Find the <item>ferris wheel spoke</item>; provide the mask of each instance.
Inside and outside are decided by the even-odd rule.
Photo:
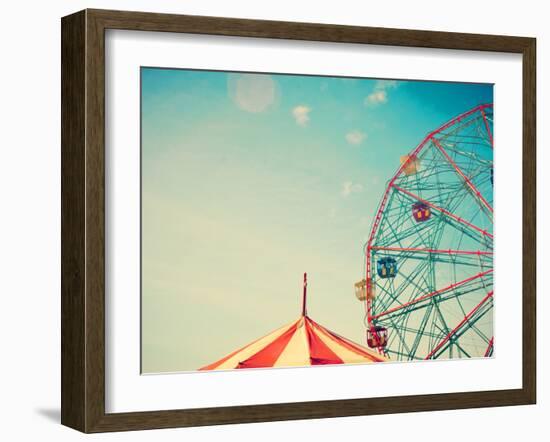
[[[491,357],[493,353],[494,345],[494,337],[491,337],[486,350],[484,354],[484,357]]]
[[[435,254],[431,254],[432,260],[435,263],[448,264],[455,265],[459,265],[465,268],[479,268],[480,266],[475,256],[465,255],[466,256],[459,255],[445,254],[439,255]],[[425,255],[420,253],[408,252],[401,255],[402,260],[407,260],[422,261],[426,259]],[[481,255],[481,258],[490,261],[492,257],[491,255]]]
[[[387,348],[385,351],[386,353],[391,355],[392,354],[404,359],[405,360],[416,360],[420,361],[424,359],[420,357],[410,357],[410,355],[406,353],[399,351]]]
[[[437,333],[429,331],[424,330],[423,332],[419,326],[419,328],[415,328],[401,324],[400,327],[401,330],[408,333],[413,334],[416,336],[418,335],[423,336],[427,336],[432,337],[436,339],[441,339],[442,337],[442,333]]]
[[[465,237],[467,237],[483,247],[492,250],[493,246],[493,238],[488,236],[480,236],[479,233],[463,224],[456,222],[450,218],[444,217],[443,222],[451,228],[462,234]]]
[[[484,260],[488,263],[492,261],[493,251],[471,250],[432,249],[421,247],[403,247],[381,246],[373,246],[371,250],[386,252],[397,252],[403,261],[408,260],[426,260],[426,255],[430,255],[434,262],[452,264],[456,265],[460,264],[466,267],[479,267]]]
[[[481,109],[480,112],[483,118],[484,123],[490,142],[490,147],[493,148],[493,137],[491,129],[490,130],[488,119],[486,113],[484,109]]]
[[[421,292],[424,290],[424,286],[420,284],[427,282],[425,280],[418,282],[416,281],[408,275],[404,274],[400,274],[404,279],[403,284],[402,282],[396,290],[392,284],[388,287],[380,286],[383,291],[387,294],[389,298],[385,304],[380,307],[386,310],[392,302],[397,304],[402,305],[402,303],[399,298],[406,289],[412,286],[416,292]],[[416,270],[418,272],[416,273],[421,275],[423,271],[428,265],[425,260],[419,263]]]
[[[474,230],[485,237],[493,239],[493,235],[486,230],[479,227],[469,222],[463,218],[455,215],[451,212],[428,201],[423,199],[417,195],[398,186],[394,186],[394,188],[403,193],[407,195],[411,198],[425,204],[431,208],[461,224],[469,228]]]
[[[463,353],[467,358],[469,358],[471,357],[469,353],[457,342],[454,342],[450,345],[455,345],[459,351]],[[460,355],[459,356],[460,358]]]
[[[487,212],[488,216],[492,219],[493,209],[492,207],[486,200],[470,179],[464,173],[446,151],[438,140],[434,136],[432,139],[433,144],[438,148],[441,153],[451,165],[457,173],[465,183],[470,191],[474,196],[480,204],[482,209]]]
[[[474,333],[484,342],[488,342],[488,339],[484,333],[480,330],[476,324],[470,321],[470,326]],[[455,292],[454,296],[448,300],[454,299],[459,306],[463,316],[467,314],[465,309],[461,301],[461,296]],[[476,287],[473,291],[477,293],[480,289],[482,293],[487,292],[485,282],[485,278],[481,278],[481,287]]]
[[[452,359],[453,355],[453,349],[455,346],[458,350],[458,357],[461,357],[462,354],[466,355],[466,357],[470,357],[470,355],[465,351],[463,347],[458,341],[459,340],[450,340],[447,346],[441,350],[440,354],[444,352],[444,351],[448,349],[449,350],[449,354]],[[448,334],[449,333],[449,329],[445,330],[439,327],[438,327],[442,334],[437,337],[438,341]]]
[[[463,336],[471,330],[476,331],[477,329],[476,325],[487,313],[491,311],[492,307],[490,304],[486,304],[481,308],[469,319],[468,323],[469,327],[463,327],[455,336],[452,342],[455,343],[462,342],[462,345],[466,345],[473,346],[476,350],[476,354],[481,354],[481,352],[485,350],[485,346],[476,345],[472,338],[469,339],[473,342],[468,343]],[[489,344],[489,339],[486,335],[482,335],[482,340],[485,344]],[[445,351],[443,347],[440,353]],[[447,345],[451,345],[450,343]]]
[[[490,291],[481,301],[481,302],[474,307],[445,337],[438,343],[426,357],[425,359],[430,359],[448,342],[461,330],[464,325],[468,323],[471,318],[482,308],[487,301],[493,297],[493,291]]]
[[[399,226],[400,230],[388,237],[380,238],[377,244],[381,246],[388,246],[397,244],[400,248],[405,246],[403,244],[411,239],[415,240],[416,238],[415,244],[422,245],[429,245],[430,243],[429,239],[433,226],[426,224],[420,227],[416,223],[411,226],[403,225]],[[398,215],[394,219],[399,220]]]
[[[422,340],[426,333],[426,328],[433,309],[433,304],[429,304],[424,313],[420,326],[419,332],[417,333],[411,349],[413,358],[415,356],[419,346]]]
[[[433,254],[456,255],[471,255],[480,256],[493,255],[493,251],[483,251],[479,250],[475,251],[469,250],[455,250],[447,249],[442,250],[426,248],[406,247],[394,247],[372,246],[371,249],[373,250],[394,251],[403,252],[426,253]]]
[[[394,227],[393,223],[388,223],[387,227],[390,232],[393,239],[397,244],[401,245],[401,242],[403,237],[402,233],[400,236]]]
[[[378,319],[396,312],[436,296],[465,285],[473,281],[484,278],[485,276],[493,273],[493,269],[489,269],[488,271],[482,272],[458,282],[449,285],[441,289],[437,290],[431,292],[416,298],[408,302],[378,314],[372,316],[372,319]]]
[[[483,286],[480,284],[477,285],[469,286],[468,287],[464,286],[460,291],[449,291],[443,294],[435,296],[434,298],[438,304],[443,304],[467,295],[474,295],[478,293],[482,293]],[[379,320],[380,318],[389,317],[393,318],[406,317],[414,313],[419,310],[423,310],[428,306],[432,304],[432,298],[428,298],[405,308],[398,309],[394,312],[384,315],[379,318],[374,318],[374,320]],[[377,317],[379,314],[373,315]]]
[[[429,299],[433,305],[440,322],[441,322],[443,332],[446,334],[450,333],[452,331],[447,323],[446,319],[441,310],[441,308],[440,304],[436,302],[434,298],[433,297]]]
[[[403,336],[403,332],[402,327],[398,327],[394,320],[391,317],[390,320],[392,326],[395,331],[396,329],[396,335],[399,339],[400,348],[402,346],[409,355],[411,352],[407,344],[405,337]]]
[[[480,286],[475,289],[474,292],[484,293],[488,293],[490,289],[489,289],[488,285],[492,285],[492,278],[480,278]],[[467,311],[463,303],[463,297],[458,295],[455,291],[454,299],[458,305],[462,314],[462,316],[466,316]],[[476,324],[470,323],[472,329],[482,341],[487,342],[488,340],[484,333],[478,328]],[[490,269],[492,263],[492,259],[488,262],[482,260],[480,255],[479,260],[478,267],[483,270]],[[456,270],[456,266],[452,269]],[[456,278],[456,271],[455,272],[455,280]]]

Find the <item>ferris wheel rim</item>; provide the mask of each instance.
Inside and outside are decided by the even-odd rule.
[[[493,109],[493,103],[483,103],[453,118],[442,125],[438,128],[430,132],[408,155],[409,158],[415,158],[420,152],[434,136],[471,115],[475,114],[477,112],[481,112],[487,109]],[[395,181],[401,174],[406,166],[407,162],[404,162],[392,177],[388,183],[385,190],[379,206],[376,213],[375,220],[377,219],[385,207],[385,203]],[[376,232],[377,226],[374,222],[367,243],[366,250],[368,251],[370,248]],[[492,134],[491,136],[491,146],[492,144]],[[371,275],[367,274],[367,278]]]

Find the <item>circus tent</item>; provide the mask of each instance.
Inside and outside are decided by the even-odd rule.
[[[299,318],[259,339],[231,353],[223,358],[199,369],[203,370],[219,370],[255,368],[303,366],[317,365],[363,363],[382,362],[387,360],[384,356],[375,351],[361,346],[341,336],[317,323],[307,315],[306,302],[307,279],[304,273],[304,284],[302,313]]]

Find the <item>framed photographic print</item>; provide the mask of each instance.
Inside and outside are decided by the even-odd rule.
[[[85,10],[62,19],[62,423],[85,432],[96,432],[529,404],[536,399],[536,274],[535,39],[528,38],[98,10]]]

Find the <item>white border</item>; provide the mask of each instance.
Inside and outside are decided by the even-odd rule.
[[[521,365],[522,197],[521,152],[522,134],[521,55],[325,43],[109,30],[106,34],[106,393],[106,412],[121,412],[289,402],[517,388],[521,387]],[[140,268],[139,231],[140,205],[139,66],[151,66],[392,78],[482,82],[495,83],[495,209],[496,213],[495,286],[496,305],[495,314],[496,357],[489,360],[448,361],[273,369],[140,376]]]

